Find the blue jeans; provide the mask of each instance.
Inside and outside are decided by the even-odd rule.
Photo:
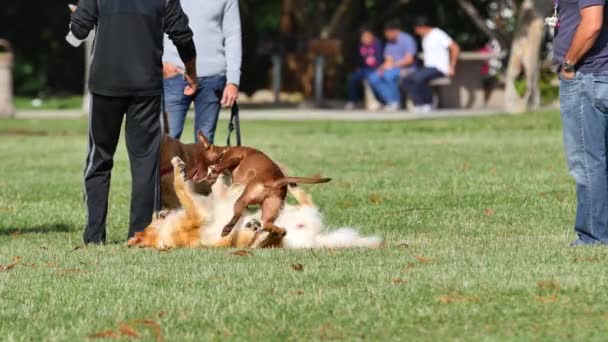
[[[367,81],[370,75],[376,71],[373,69],[365,68],[363,69],[359,69],[351,74],[348,83],[348,97],[349,101],[354,103],[358,102],[362,100],[361,85],[364,81]]]
[[[368,78],[368,82],[383,103],[388,104],[401,103],[401,95],[399,83],[401,68],[392,68],[384,71],[382,75],[380,75],[376,72],[371,73]]]
[[[183,132],[184,126],[188,110],[194,100],[195,107],[194,141],[196,141],[196,131],[201,130],[210,141],[213,142],[221,106],[221,100],[226,83],[226,76],[215,76],[199,78],[198,83],[199,88],[196,94],[191,97],[184,95],[184,89],[187,84],[181,75],[164,80],[165,109],[169,117],[169,126],[170,136],[179,140]]]
[[[608,119],[608,74],[595,74],[577,73],[575,79],[569,80],[561,79],[560,84],[560,99],[566,157],[570,173],[576,182],[577,207],[574,227],[580,243],[587,244],[608,243],[608,173],[607,169]]]
[[[438,78],[445,77],[445,76],[442,72],[435,68],[431,68],[423,67],[415,71],[403,80],[403,85],[408,95],[416,106],[428,105],[432,105],[433,101],[433,96],[432,89],[430,85],[431,81]]]

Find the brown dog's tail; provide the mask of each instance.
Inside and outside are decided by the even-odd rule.
[[[294,177],[285,177],[285,178],[275,181],[268,186],[274,188],[279,188],[284,187],[289,185],[306,184],[321,184],[330,182],[333,179],[329,178],[324,178],[318,177],[314,178]]]

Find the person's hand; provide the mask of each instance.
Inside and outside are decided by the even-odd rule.
[[[239,90],[237,86],[235,84],[229,83],[225,87],[221,101],[221,104],[224,108],[233,106],[238,98],[239,94]]]
[[[182,69],[178,67],[173,64],[164,62],[166,63],[163,63],[163,78],[166,79],[172,78],[178,75],[184,75],[185,71]]]
[[[450,66],[449,70],[448,71],[448,76],[449,78],[453,78],[455,75],[455,68],[454,66]]]
[[[560,75],[562,79],[569,80],[573,80],[575,77],[575,71],[567,72],[563,67],[560,72]]]
[[[77,10],[77,6],[73,4],[69,4],[68,6],[71,12],[73,13]]]
[[[189,84],[185,87],[184,91],[184,95],[189,96],[193,96],[196,94],[198,87],[198,82],[197,77],[194,73],[194,75],[186,71],[184,74],[184,77],[185,81]]]

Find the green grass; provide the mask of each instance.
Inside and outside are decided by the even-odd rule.
[[[14,102],[16,109],[21,110],[57,110],[74,109],[78,109],[82,108],[82,96],[66,96],[62,97],[54,97],[46,98],[42,99],[42,103],[38,106],[34,106],[32,101],[35,99],[26,97],[16,97]]]
[[[81,199],[81,178],[85,154],[86,121],[0,121],[0,263],[5,267],[19,257],[17,266],[0,274],[0,337],[10,341],[80,341],[92,334],[118,328],[122,322],[129,322],[147,340],[154,340],[153,331],[132,321],[146,318],[157,322],[166,341],[236,340],[575,340],[605,340],[608,332],[608,251],[604,248],[569,248],[575,201],[574,188],[565,168],[558,113],[548,112],[513,116],[410,122],[347,123],[343,122],[244,122],[244,141],[265,150],[299,176],[322,173],[336,180],[327,186],[308,187],[325,213],[328,224],[334,227],[349,225],[387,237],[388,247],[381,250],[312,251],[256,250],[249,258],[232,255],[230,250],[175,250],[163,252],[125,248],[130,184],[125,148],[122,141],[113,176],[109,225],[110,245],[103,247],[80,247],[84,215]],[[292,264],[304,264],[303,272],[293,271]]]

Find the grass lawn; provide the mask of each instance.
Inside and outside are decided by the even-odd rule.
[[[54,341],[83,340],[91,336],[130,338],[134,334],[151,341],[161,334],[166,341],[239,340],[605,340],[608,333],[608,251],[604,248],[569,248],[575,203],[574,188],[563,159],[559,117],[556,111],[523,115],[412,122],[244,122],[244,139],[290,167],[294,175],[325,174],[336,180],[327,186],[308,187],[324,211],[328,224],[334,227],[349,225],[387,238],[388,247],[381,250],[309,251],[255,250],[250,257],[233,255],[231,250],[173,250],[166,252],[125,248],[130,190],[129,170],[123,141],[118,154],[113,179],[108,230],[111,244],[103,247],[81,247],[84,216],[81,177],[85,159],[87,121],[0,121],[0,262],[5,270],[0,272],[0,339],[12,341]],[[303,264],[303,271],[294,271],[294,264]]]
[[[27,97],[16,97],[14,102],[15,106],[18,110],[55,110],[78,109],[82,108],[83,96],[64,96],[62,97],[55,97],[45,98],[39,103],[35,107],[35,99]]]

